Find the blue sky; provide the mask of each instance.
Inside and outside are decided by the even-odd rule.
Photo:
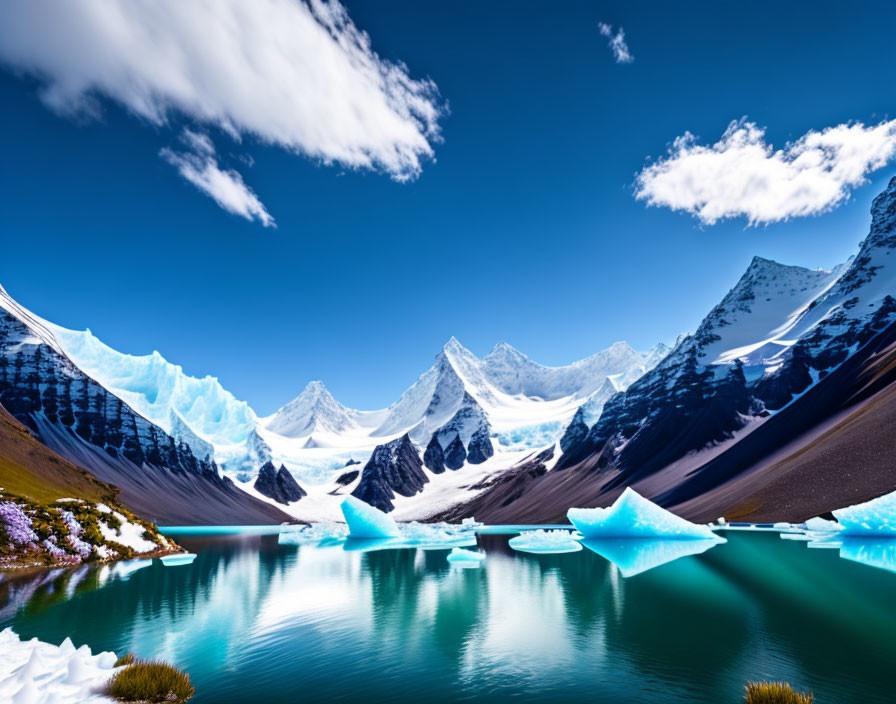
[[[747,8],[726,3],[469,2],[465,3],[346,2],[348,13],[382,59],[404,63],[412,79],[432,79],[447,110],[437,118],[441,136],[417,177],[402,183],[380,169],[357,169],[288,151],[246,134],[238,141],[219,128],[175,112],[161,125],[101,97],[101,115],[59,113],[40,98],[43,81],[21,65],[0,72],[2,187],[0,283],[20,302],[55,323],[91,331],[114,348],[139,355],[155,349],[193,375],[217,375],[224,386],[265,415],[290,399],[311,379],[322,379],[342,402],[362,409],[387,405],[427,367],[443,343],[453,335],[479,355],[504,339],[544,364],[566,364],[624,339],[640,349],[692,329],[739,277],[755,253],[787,263],[829,267],[851,255],[868,229],[870,200],[892,174],[892,162],[872,172],[845,203],[823,214],[751,226],[743,215],[707,224],[684,212],[650,206],[635,198],[636,175],[688,130],[706,144],[717,141],[731,121],[744,117],[767,129],[765,139],[778,148],[808,132],[860,120],[868,126],[894,117],[891,83],[896,63],[891,46],[896,7],[889,3],[757,3]],[[181,128],[200,129],[213,140],[220,164],[237,170],[276,222],[276,228],[226,212],[158,156],[161,149],[181,149]],[[597,23],[622,26],[635,62],[617,64]]]

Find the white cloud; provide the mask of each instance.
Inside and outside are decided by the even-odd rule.
[[[252,221],[257,219],[265,226],[276,226],[273,218],[255,194],[244,182],[240,174],[234,170],[223,170],[218,164],[213,144],[207,135],[191,130],[185,130],[181,138],[190,150],[185,152],[180,152],[167,148],[161,150],[160,155],[163,159],[175,167],[183,177],[215,200],[223,209]]]
[[[701,146],[690,132],[676,139],[667,156],[644,168],[636,177],[635,196],[651,205],[689,212],[706,224],[712,224],[721,219],[746,216],[751,224],[767,223],[826,212],[848,199],[851,190],[865,182],[867,174],[886,165],[896,153],[896,119],[867,127],[861,123],[842,124],[819,131],[811,131],[778,150],[765,142],[765,130],[754,123],[743,120],[732,122],[718,142],[710,146]]]
[[[631,53],[627,45],[622,27],[619,27],[617,34],[613,34],[613,29],[611,25],[604,23],[599,23],[599,29],[601,34],[609,40],[608,45],[612,52],[617,63],[633,63],[634,57]]]
[[[355,26],[342,6],[334,0],[4,0],[0,5],[0,60],[43,81],[42,97],[55,111],[97,114],[99,95],[112,99],[155,125],[166,125],[173,114],[206,126],[219,126],[237,140],[246,135],[326,163],[385,171],[397,180],[413,179],[433,152],[433,143],[439,139],[439,119],[445,111],[434,82],[410,78],[407,67],[381,59],[372,49],[369,37]]]

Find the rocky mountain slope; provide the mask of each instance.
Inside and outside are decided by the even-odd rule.
[[[813,271],[756,258],[734,288],[704,320],[695,334],[680,340],[671,353],[624,391],[608,399],[598,420],[591,426],[578,413],[561,440],[563,454],[551,469],[531,458],[488,486],[468,503],[441,516],[470,516],[498,522],[555,521],[570,506],[604,505],[627,486],[634,486],[640,493],[703,518],[734,512],[741,517],[800,519],[793,513],[821,513],[836,505],[846,505],[896,487],[896,475],[891,471],[869,472],[864,450],[843,439],[868,436],[884,416],[886,396],[862,397],[863,379],[871,373],[883,385],[887,344],[896,312],[896,178],[873,202],[871,230],[854,259],[834,272]],[[771,457],[798,436],[818,453],[831,458],[835,445],[841,454],[854,447],[839,470],[828,465],[825,491],[820,491],[806,458],[789,460],[790,496],[815,497],[789,506],[785,500],[770,501],[771,491],[762,492],[758,479],[744,480],[772,461]],[[861,423],[844,423],[862,402]],[[817,435],[824,423],[832,423],[822,445]],[[766,498],[749,503],[747,494],[751,491]]]

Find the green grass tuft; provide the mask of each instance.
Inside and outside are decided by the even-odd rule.
[[[127,702],[185,702],[193,696],[195,692],[188,675],[166,663],[138,661],[116,674],[109,684],[108,691],[109,696]]]
[[[746,686],[746,704],[813,704],[815,698],[812,693],[804,694],[795,692],[787,682],[749,682]]]

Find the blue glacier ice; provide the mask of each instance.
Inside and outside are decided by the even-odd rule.
[[[548,554],[574,552],[582,550],[582,545],[572,537],[571,532],[566,530],[534,530],[523,532],[519,535],[509,540],[510,547],[518,551],[540,554]]]
[[[833,511],[834,516],[842,527],[841,536],[896,537],[896,491],[888,494],[866,502]]]
[[[719,544],[720,540],[714,537],[710,539],[649,539],[627,538],[598,538],[586,539],[582,541],[584,547],[598,554],[618,567],[622,577],[631,577],[684,557],[702,553]]]
[[[219,464],[231,464],[237,470],[247,463],[257,468],[259,464],[255,444],[256,415],[246,403],[238,400],[213,377],[196,378],[185,374],[182,368],[165,360],[157,351],[148,355],[138,356],[121,353],[104,344],[89,331],[75,331],[53,326],[54,336],[66,354],[81,369],[143,416],[179,440],[186,442],[197,456],[203,458],[213,455]]]
[[[394,538],[400,535],[399,529],[394,519],[387,514],[353,496],[348,496],[342,501],[341,508],[347,524],[350,538],[362,539],[379,538]]]
[[[692,523],[670,512],[642,497],[629,487],[622,494],[609,508],[570,508],[566,516],[585,538],[652,538],[697,540],[702,539],[726,542],[706,526]]]

